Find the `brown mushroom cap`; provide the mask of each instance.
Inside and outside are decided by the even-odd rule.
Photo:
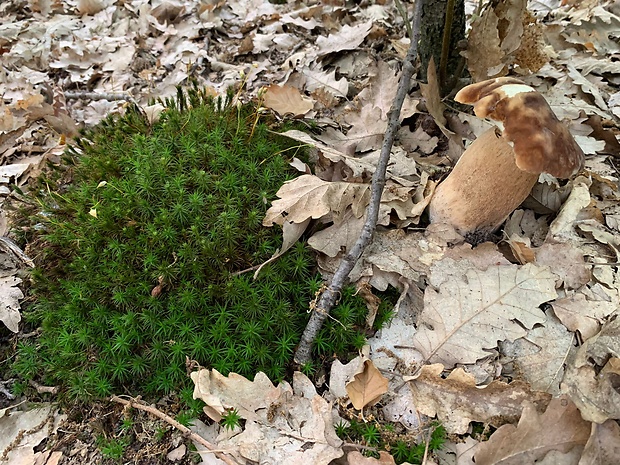
[[[548,173],[559,178],[567,178],[574,174],[582,167],[584,160],[583,152],[564,124],[560,122],[542,95],[518,79],[503,77],[483,81],[464,87],[454,96],[457,102],[474,105],[474,113],[481,118],[489,118],[502,122],[504,126],[503,138],[512,143],[515,154],[515,162],[519,169],[532,173]]]

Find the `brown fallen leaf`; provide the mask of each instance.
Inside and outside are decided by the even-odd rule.
[[[551,398],[550,394],[530,390],[526,383],[517,381],[510,384],[499,381],[495,381],[483,388],[477,386],[474,377],[460,368],[454,369],[446,379],[440,376],[445,367],[441,364],[425,365],[418,376],[409,382],[414,400],[414,404],[420,413],[432,417],[436,416],[449,434],[463,434],[467,432],[470,422],[474,421],[486,423],[498,427],[508,422],[516,422],[521,415],[524,402],[532,402],[540,413],[544,410]]]
[[[272,109],[281,115],[290,114],[297,116],[304,115],[313,108],[314,102],[310,99],[302,95],[297,88],[287,85],[270,85],[267,89],[263,96],[264,100],[263,105],[268,108]]]
[[[482,443],[478,446],[474,456],[476,465],[518,465],[538,463],[550,452],[557,451],[565,454],[576,447],[583,448],[588,440],[590,433],[590,424],[581,418],[580,412],[575,405],[566,397],[553,399],[543,414],[537,413],[535,406],[531,403],[526,403],[517,426],[511,425],[505,425],[496,430],[487,441]]]
[[[371,406],[378,402],[381,398],[388,390],[388,380],[380,373],[371,360],[365,360],[363,367],[363,371],[355,375],[353,380],[346,385],[346,390],[353,405],[356,409],[361,410],[366,406]]]

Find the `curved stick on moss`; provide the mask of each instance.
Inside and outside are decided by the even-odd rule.
[[[303,365],[311,361],[311,353],[312,345],[342,290],[346,280],[355,265],[370,242],[378,220],[379,205],[386,179],[386,170],[396,132],[399,126],[400,112],[406,95],[409,89],[409,84],[415,69],[414,63],[417,58],[418,43],[420,35],[421,12],[425,0],[416,0],[412,25],[413,33],[409,49],[404,61],[402,73],[396,95],[388,115],[388,125],[385,135],[378,164],[372,178],[370,203],[366,211],[366,219],[360,235],[357,241],[341,262],[329,285],[322,294],[314,308],[294,356],[294,362]]]

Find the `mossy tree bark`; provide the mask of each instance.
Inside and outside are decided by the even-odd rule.
[[[444,81],[441,85],[444,91],[450,91],[444,87],[457,73],[461,59],[459,44],[465,37],[465,17],[464,0],[426,0],[423,9],[422,16],[421,37],[419,47],[419,54],[421,62],[420,73],[422,80],[426,80],[427,68],[432,56],[439,74],[441,77],[440,67],[444,37],[444,31],[446,23],[446,15],[450,11],[448,7],[452,6],[452,22],[450,30],[445,72]]]

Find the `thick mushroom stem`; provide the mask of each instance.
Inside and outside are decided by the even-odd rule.
[[[439,184],[430,203],[429,210],[431,223],[449,223],[462,235],[475,232],[491,232],[497,229],[509,215],[513,211],[525,200],[538,179],[538,175],[524,171],[518,168],[515,162],[515,156],[512,146],[504,139],[496,128],[491,128],[474,141],[463,154],[450,174],[443,182]]]

